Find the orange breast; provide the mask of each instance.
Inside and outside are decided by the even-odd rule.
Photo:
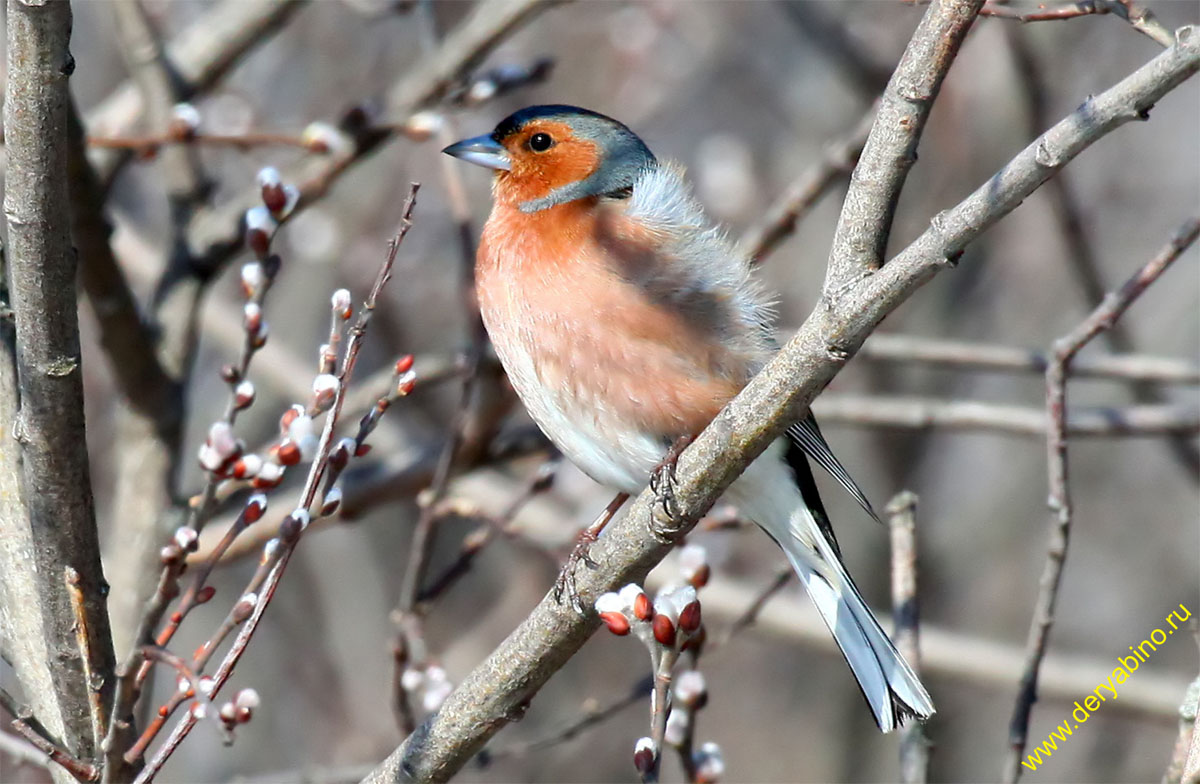
[[[624,425],[666,439],[698,433],[746,382],[749,368],[679,311],[653,302],[619,270],[614,260],[611,231],[599,242],[594,204],[577,202],[530,214],[496,206],[481,238],[477,269],[480,304],[492,338],[502,359],[519,351],[530,358],[540,390],[530,388],[532,379],[513,379],[521,397],[546,392],[571,418],[588,418],[593,426],[617,428]],[[626,266],[632,257],[653,264],[652,246],[645,241],[622,259]]]

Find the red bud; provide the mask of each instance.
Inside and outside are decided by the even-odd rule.
[[[622,613],[614,611],[600,613],[599,616],[609,630],[609,631],[618,636],[624,636],[628,634],[630,630],[630,624],[628,620]]]
[[[686,606],[679,614],[679,626],[685,632],[690,634],[696,631],[701,625],[701,609],[699,601],[694,601]]]
[[[654,614],[653,604],[646,593],[639,593],[633,604],[633,610],[634,614],[639,620],[646,621],[650,620]]]
[[[653,620],[653,631],[655,639],[661,644],[667,646],[673,646],[675,641],[675,628],[670,618],[662,614],[657,614]]]

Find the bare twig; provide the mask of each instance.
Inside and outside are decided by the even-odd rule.
[[[984,5],[980,12],[980,16],[987,16],[1018,21],[1023,23],[1072,19],[1087,15],[1112,14],[1123,19],[1140,32],[1164,47],[1171,46],[1175,37],[1149,10],[1130,0],[1079,0],[1075,2],[1065,2],[1055,6],[1048,6],[1041,3],[1029,9],[994,1]]]
[[[1117,321],[1128,308],[1200,234],[1200,217],[1188,220],[1161,251],[1112,294],[1077,327],[1055,343],[1053,360],[1046,372],[1048,433],[1047,444],[1049,471],[1049,504],[1053,513],[1048,550],[1027,644],[1026,661],[1009,730],[1010,751],[1006,758],[1004,777],[1009,782],[1018,781],[1022,771],[1021,759],[1027,740],[1029,719],[1037,694],[1039,668],[1047,646],[1054,619],[1054,611],[1067,551],[1072,517],[1072,503],[1068,478],[1066,382],[1072,359],[1090,341]]]
[[[904,491],[894,496],[885,509],[889,516],[891,547],[891,589],[895,629],[893,637],[897,648],[916,673],[920,672],[919,623],[919,608],[917,596],[917,552],[915,536],[915,513],[918,496],[908,491]],[[922,722],[912,721],[902,727],[899,750],[901,779],[906,784],[921,784],[928,780],[928,770],[931,745]]]
[[[12,0],[7,11],[8,65],[5,116],[7,162],[4,205],[8,224],[7,261],[16,334],[16,356],[21,408],[13,429],[21,452],[25,501],[33,536],[35,561],[23,567],[34,571],[47,643],[51,650],[50,667],[64,723],[63,741],[71,752],[88,759],[96,752],[90,685],[79,675],[87,667],[76,641],[75,616],[63,577],[65,568],[75,569],[81,594],[80,611],[86,619],[100,705],[111,702],[114,660],[104,595],[105,589],[91,491],[84,423],[82,374],[75,292],[75,263],[69,232],[67,128],[69,97],[67,80],[74,66],[68,47],[72,15],[67,3],[54,3],[39,7]]]
[[[577,583],[582,602],[589,604],[601,593],[644,578],[646,573],[718,498],[749,462],[756,458],[835,375],[876,326],[889,313],[961,254],[966,246],[1088,146],[1121,125],[1140,117],[1156,102],[1200,68],[1200,31],[1183,27],[1174,46],[1113,87],[1091,99],[1014,158],[995,177],[955,207],[937,216],[931,227],[887,265],[816,309],[788,343],[679,457],[673,519],[663,514],[653,492],[643,492],[624,516],[590,551],[599,568],[579,572]],[[520,715],[532,696],[582,645],[599,622],[547,597],[489,658],[468,675],[437,712],[385,760],[365,781],[394,782],[403,774],[420,781],[445,781],[503,726]]]
[[[794,180],[767,210],[761,222],[752,227],[740,241],[744,255],[754,263],[760,263],[788,236],[793,233],[797,225],[812,208],[839,182],[851,172],[862,150],[874,122],[874,106],[850,132],[828,144],[819,160]]]
[[[879,332],[872,335],[858,352],[860,358],[876,361],[917,362],[960,369],[1043,374],[1050,363],[1049,353],[1041,350],[955,341],[911,335]],[[1200,384],[1200,365],[1184,360],[1136,354],[1117,354],[1075,358],[1072,364],[1072,377],[1151,382],[1165,384]]]
[[[824,287],[824,297],[832,297],[882,264],[896,206],[909,170],[916,160],[916,150],[933,101],[984,0],[937,0],[925,13],[880,99],[875,121],[851,178],[831,249]]]
[[[625,709],[645,699],[645,694],[653,688],[653,675],[648,675],[636,682],[627,693],[602,707],[593,706],[590,701],[584,705],[581,716],[542,738],[507,745],[495,750],[488,750],[482,753],[482,758],[488,762],[509,757],[524,757],[531,753],[555,746],[572,739],[615,716]]]
[[[401,127],[412,114],[435,103],[444,96],[503,39],[559,0],[488,0],[477,5],[460,25],[448,34],[431,57],[426,57],[399,82],[386,99],[384,111],[389,121],[388,128]],[[197,212],[188,229],[188,246],[203,268],[213,270],[220,268],[241,246],[240,220],[246,209],[258,201],[257,190],[248,190],[223,202],[221,206]],[[351,167],[362,161],[393,136],[385,134],[363,134],[356,137],[350,153],[304,162],[300,170],[285,172],[284,180],[299,183],[300,197],[295,211],[300,212],[321,196]]]
[[[1047,433],[1047,426],[1044,410],[1026,406],[895,396],[862,396],[843,394],[827,394],[815,401],[812,408],[823,423],[925,430],[933,428],[979,430],[1022,436],[1042,437]],[[1067,425],[1069,434],[1080,437],[1139,437],[1169,435],[1195,436],[1200,430],[1200,409],[1186,404],[1091,408],[1074,410]]]
[[[201,16],[166,46],[164,56],[176,76],[180,100],[187,100],[207,90],[220,81],[242,57],[277,31],[304,5],[296,0],[223,0],[211,10]],[[86,124],[90,132],[105,135],[123,135],[131,132],[144,110],[142,93],[132,81],[121,85],[87,116]],[[126,151],[93,150],[92,160],[100,181],[107,184],[131,155]]]
[[[1084,222],[1084,211],[1067,177],[1055,177],[1048,183],[1046,193],[1067,249],[1066,259],[1083,293],[1086,307],[1090,309],[1099,305],[1109,288],[1103,278],[1093,244]],[[1048,122],[1048,92],[1042,71],[1037,65],[1032,49],[1022,31],[1009,27],[1004,30],[1017,74],[1019,87],[1025,94],[1028,105],[1028,129],[1031,137],[1040,132]],[[1181,435],[1167,439],[1164,443],[1192,481],[1200,483],[1200,451],[1192,438]],[[1135,346],[1132,332],[1125,323],[1119,323],[1103,334],[1104,339],[1115,352],[1131,353]],[[1161,390],[1146,384],[1134,384],[1136,402],[1161,403],[1165,398]],[[1125,6],[1115,0],[1107,0],[1107,4],[1099,3],[1094,7]],[[1168,32],[1165,45],[1169,45],[1173,38]]]
[[[93,766],[77,759],[64,749],[62,743],[41,724],[29,709],[22,706],[5,690],[0,687],[0,706],[13,717],[10,726],[24,738],[35,750],[36,755],[29,760],[47,767],[46,762],[54,762],[66,769],[72,776],[81,781],[95,781],[99,778],[98,770]],[[17,753],[16,749],[2,748],[0,753]]]
[[[333,470],[330,465],[334,435],[345,400],[346,394],[369,323],[382,290],[389,280],[399,247],[411,227],[411,217],[419,185],[413,182],[403,212],[400,228],[390,243],[388,253],[348,339],[338,376],[338,383],[333,401],[328,410],[315,456],[310,466],[300,503],[290,516],[296,523],[290,535],[281,537],[272,555],[264,558],[261,581],[253,577],[246,594],[254,593],[255,600],[249,616],[244,619],[232,644],[215,671],[210,695],[215,696],[227,681],[248,645],[276,591],[288,562],[302,533],[320,489],[322,478]],[[136,780],[136,784],[149,784],[198,721],[194,711],[188,710],[178,721],[167,739],[148,762]],[[211,641],[202,646],[202,653],[193,660],[193,668],[199,672],[217,647]]]

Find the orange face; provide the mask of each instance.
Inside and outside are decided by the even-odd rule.
[[[509,171],[498,171],[495,187],[496,202],[514,205],[545,197],[558,188],[586,179],[597,171],[601,162],[600,150],[595,142],[577,137],[567,123],[548,119],[538,119],[526,123],[521,129],[502,140],[501,144],[507,151],[511,167]]]

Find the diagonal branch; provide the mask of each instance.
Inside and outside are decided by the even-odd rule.
[[[997,174],[957,206],[940,214],[920,237],[876,273],[849,286],[840,298],[821,303],[795,336],[679,457],[673,516],[668,517],[649,489],[634,501],[626,517],[611,526],[590,552],[599,567],[577,573],[577,585],[583,603],[629,582],[640,582],[755,457],[761,453],[836,375],[880,321],[961,254],[964,248],[1088,146],[1123,124],[1143,117],[1153,104],[1200,69],[1200,30],[1190,26],[1180,30],[1175,45],[1116,85],[1090,100],[1020,153]],[[542,685],[581,647],[600,622],[592,615],[584,617],[547,596],[500,646],[462,682],[438,711],[364,780],[374,784],[408,778],[418,781],[442,781],[449,778],[506,724],[519,718]]]

